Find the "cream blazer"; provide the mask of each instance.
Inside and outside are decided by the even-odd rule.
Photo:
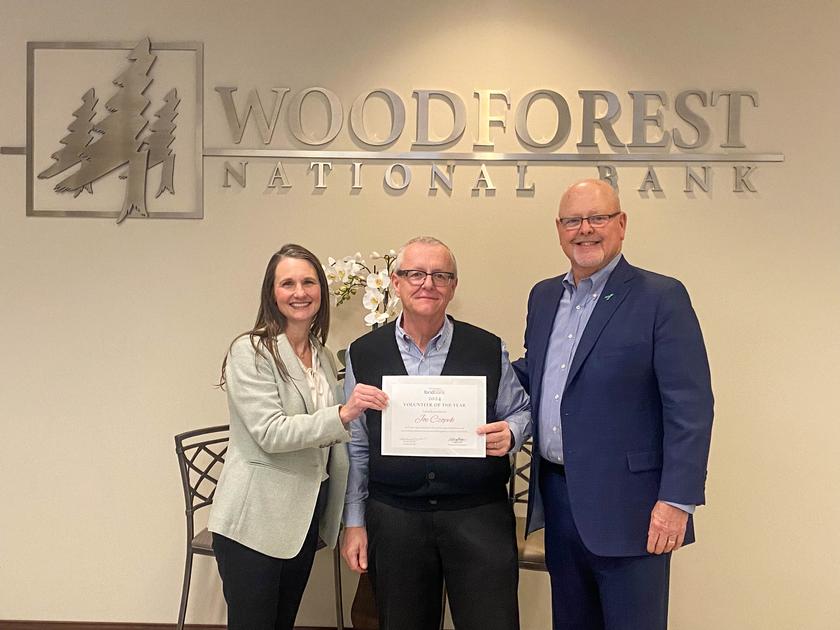
[[[209,530],[223,535],[264,554],[279,558],[293,558],[301,549],[313,515],[327,460],[328,492],[325,512],[320,521],[319,535],[332,548],[336,544],[343,508],[349,466],[346,444],[350,436],[338,416],[338,404],[316,411],[305,376],[285,335],[277,338],[278,351],[291,377],[290,382],[282,379],[272,359],[256,354],[247,335],[235,340],[229,353],[226,369],[227,392],[230,416],[230,443],[208,521]],[[343,401],[343,393],[337,382],[335,362],[330,352],[315,342],[327,380],[336,401]]]

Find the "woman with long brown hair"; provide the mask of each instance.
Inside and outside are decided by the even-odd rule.
[[[223,363],[220,384],[227,392],[230,416],[230,444],[208,523],[227,605],[229,630],[291,630],[310,572],[319,535],[331,547],[336,544],[343,505],[348,466],[345,443],[350,438],[346,425],[367,408],[381,410],[388,402],[381,390],[365,385],[357,386],[345,404],[339,404],[343,397],[337,381],[337,368],[332,353],[325,348],[330,318],[327,282],[322,266],[313,253],[297,244],[286,244],[270,258],[265,273],[255,327],[234,339]]]

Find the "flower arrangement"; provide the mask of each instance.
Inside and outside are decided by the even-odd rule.
[[[391,294],[390,277],[396,259],[397,253],[392,249],[384,254],[373,251],[369,257],[370,263],[364,260],[359,251],[338,261],[330,256],[324,268],[331,294],[335,299],[335,305],[339,306],[352,298],[360,289],[364,288],[363,305],[368,311],[363,320],[367,326],[376,327],[396,316],[399,303],[399,298]]]

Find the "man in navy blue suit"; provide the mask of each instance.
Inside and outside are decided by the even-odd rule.
[[[704,489],[713,415],[713,401],[707,357],[699,324],[684,286],[677,280],[631,266],[620,252],[628,221],[615,190],[603,180],[585,180],[572,185],[562,197],[556,223],[561,247],[572,265],[569,273],[539,282],[529,296],[524,358],[514,364],[520,379],[531,396],[536,432],[528,510],[528,533],[545,526],[546,560],[551,579],[554,630],[664,630],[667,626],[669,567],[672,552],[694,541],[693,508],[704,503]]]

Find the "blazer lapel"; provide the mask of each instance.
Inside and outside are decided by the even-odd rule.
[[[632,286],[630,282],[634,277],[633,268],[622,258],[609,278],[582,335],[572,363],[567,381],[566,388],[571,384],[591,351],[604,328],[613,316],[630,291]]]
[[[533,360],[534,368],[532,372],[536,377],[531,384],[532,400],[540,400],[543,372],[550,338],[560,301],[564,291],[562,280],[564,276],[559,276],[551,283],[546,295],[538,306],[540,310],[534,317],[534,329],[532,338],[528,340],[529,353],[533,353],[533,357],[529,356],[529,363]]]
[[[299,392],[304,402],[307,413],[311,414],[315,412],[315,407],[305,375],[295,354],[286,336],[283,334],[277,337],[277,344],[278,352],[291,378],[291,383]]]

